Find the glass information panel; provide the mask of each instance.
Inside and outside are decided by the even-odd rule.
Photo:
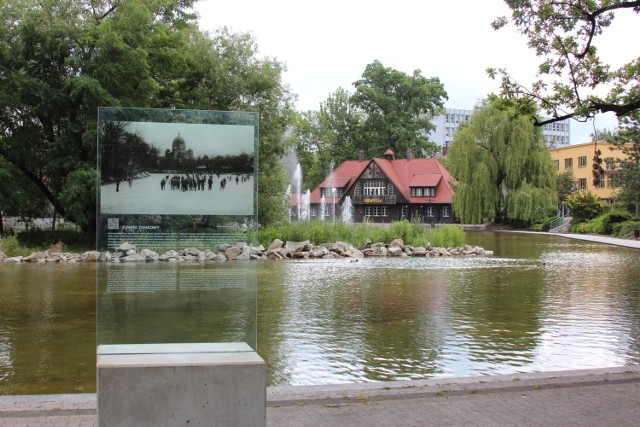
[[[258,113],[122,108],[100,108],[98,114],[97,250],[103,254],[97,269],[97,344],[232,342],[246,342],[255,349],[257,340],[257,261],[251,261],[251,248],[256,245],[257,229]]]

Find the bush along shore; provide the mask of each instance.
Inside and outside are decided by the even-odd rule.
[[[340,241],[315,245],[309,241],[295,242],[276,239],[266,249],[261,245],[256,247],[242,242],[234,245],[226,244],[220,245],[216,251],[204,250],[192,247],[178,251],[170,250],[160,254],[149,249],[136,250],[136,247],[126,242],[121,244],[114,252],[87,251],[81,254],[62,252],[55,249],[39,252],[34,252],[27,256],[8,257],[0,251],[0,262],[13,263],[62,263],[95,262],[127,263],[136,262],[166,262],[173,263],[219,261],[250,260],[318,259],[380,257],[426,257],[459,256],[484,256],[494,254],[478,246],[466,245],[454,248],[432,247],[429,243],[424,246],[405,245],[402,239],[396,239],[387,244],[367,241],[363,248],[358,249],[349,243]]]

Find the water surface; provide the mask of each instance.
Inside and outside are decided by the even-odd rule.
[[[494,251],[494,256],[470,258],[429,258],[295,261],[260,263],[258,285],[257,352],[268,362],[268,385],[298,385],[397,380],[603,367],[640,363],[640,258],[637,250],[547,236],[500,233],[467,233],[468,241]],[[0,394],[95,392],[95,265],[23,265],[1,264],[0,277]],[[150,329],[168,327],[176,318],[166,312],[164,324],[156,322]],[[207,292],[190,304],[212,299]],[[238,313],[238,322],[246,322],[246,313]],[[233,310],[225,310],[225,317],[233,316]]]

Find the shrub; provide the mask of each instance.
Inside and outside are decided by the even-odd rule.
[[[621,223],[632,220],[634,217],[630,212],[621,210],[615,210],[605,215],[603,223],[604,229],[604,233],[609,234],[613,234],[613,226],[618,223]]]
[[[617,237],[624,238],[634,238],[634,230],[640,230],[640,220],[634,220],[632,221],[628,221],[614,224],[612,227],[612,235]]]
[[[568,196],[565,203],[569,207],[574,223],[584,222],[603,214],[607,208],[605,204],[596,196],[590,192],[581,190]]]

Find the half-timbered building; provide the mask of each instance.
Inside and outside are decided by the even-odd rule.
[[[383,157],[365,160],[361,153],[358,160],[349,160],[340,165],[316,188],[310,193],[310,219],[320,219],[323,212],[326,218],[334,215],[333,209],[328,208],[334,206],[337,217],[348,196],[352,206],[353,218],[355,222],[369,221],[375,223],[386,223],[403,219],[414,220],[426,223],[454,223],[455,219],[452,204],[454,193],[451,176],[445,167],[435,158],[414,158],[409,150],[405,159],[396,159],[394,152],[390,149],[385,152]]]

